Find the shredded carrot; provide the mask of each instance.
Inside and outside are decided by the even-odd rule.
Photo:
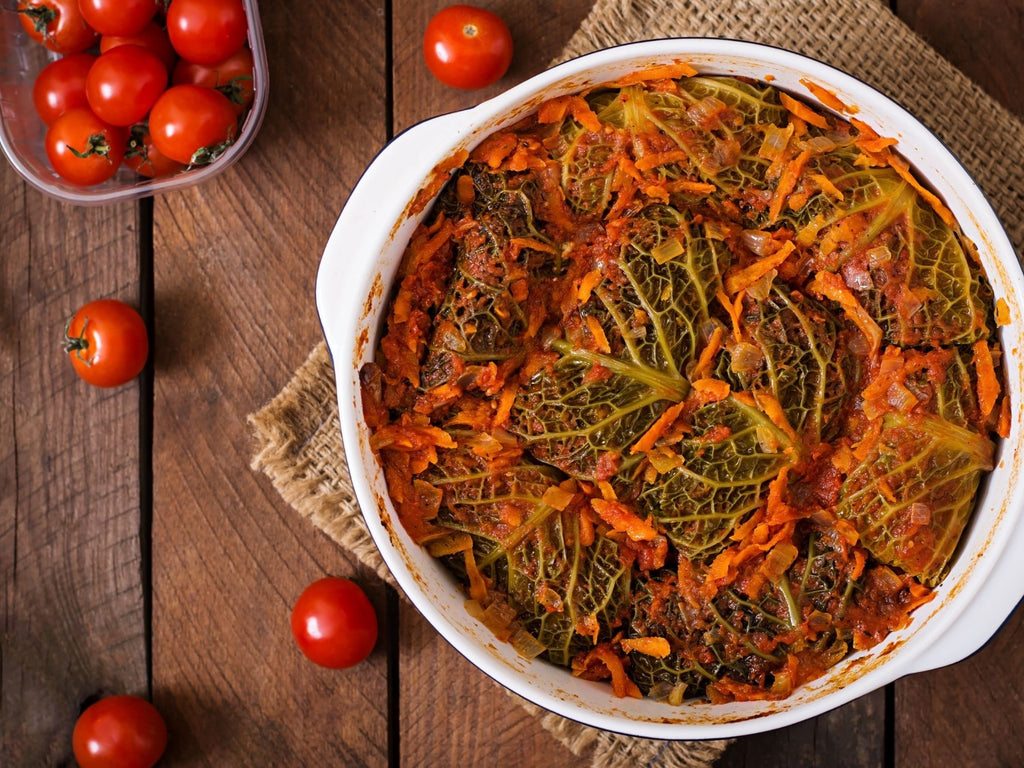
[[[596,539],[595,519],[593,512],[589,506],[581,506],[579,514],[579,524],[578,537],[580,545],[584,547],[588,547],[592,545]]]
[[[591,335],[594,339],[597,350],[608,355],[611,351],[610,344],[598,318],[594,315],[586,315],[586,325]]]
[[[638,637],[636,638],[627,638],[620,641],[620,646],[624,652],[636,652],[656,658],[665,658],[672,652],[668,640],[663,637]]]
[[[490,136],[481,143],[473,152],[474,159],[478,159],[494,170],[499,168],[502,164],[514,151],[518,143],[517,137],[510,133],[501,132]]]
[[[670,192],[679,192],[697,194],[709,194],[715,192],[717,188],[714,184],[683,179],[668,182],[666,186]]]
[[[631,539],[635,541],[652,541],[658,534],[650,519],[646,520],[642,519],[627,505],[617,501],[596,498],[591,500],[591,506],[598,516],[616,530],[624,533]]]
[[[999,297],[996,301],[995,310],[995,321],[997,326],[1002,327],[1010,324],[1011,320],[1010,309],[1007,303],[1003,297]]]
[[[827,107],[836,111],[845,113],[849,115],[856,114],[859,110],[856,106],[848,105],[841,100],[833,91],[807,78],[801,78],[800,82],[814,95],[817,100]]]
[[[798,117],[808,123],[822,129],[827,129],[829,125],[827,118],[812,109],[806,104],[793,98],[784,92],[780,92],[779,95],[782,105],[792,114]]]
[[[541,502],[559,511],[564,511],[572,501],[575,496],[575,494],[558,486],[549,486],[541,497]]]
[[[601,130],[602,124],[585,99],[578,95],[565,95],[547,101],[538,108],[537,118],[539,123],[553,123],[561,121],[567,114],[571,114],[578,123],[588,130],[597,132]]]
[[[535,238],[521,237],[512,237],[509,242],[512,249],[512,253],[513,259],[523,249],[528,249],[540,252],[554,255],[557,251],[552,244],[544,242]]]
[[[759,391],[754,393],[754,399],[758,406],[776,426],[795,442],[798,440],[795,430],[789,422],[781,405],[774,395],[772,395],[765,391]]]
[[[845,284],[839,275],[825,271],[818,271],[807,286],[808,290],[838,303],[846,315],[861,331],[869,341],[871,356],[877,355],[881,347],[883,336],[882,330]]]
[[[920,194],[923,199],[929,203],[937,215],[950,227],[956,229],[957,223],[952,213],[938,197],[919,182],[910,169],[909,164],[899,156],[890,151],[886,150],[884,156],[889,166],[893,168],[896,172]]]
[[[691,379],[699,379],[708,377],[715,358],[721,349],[723,340],[726,332],[722,326],[716,326],[711,335],[708,342],[702,350],[695,366],[691,374]]]
[[[685,163],[689,157],[685,151],[681,150],[668,151],[649,154],[636,160],[635,165],[638,170],[645,171],[664,165],[672,163]],[[711,184],[711,192],[716,188]]]
[[[692,381],[692,389],[701,396],[700,401],[704,403],[718,402],[725,399],[730,394],[731,388],[728,382],[719,379],[709,378],[703,378]]]
[[[998,377],[996,373],[990,348],[986,340],[982,339],[973,344],[973,363],[976,370],[978,403],[981,413],[982,419],[987,419],[992,412],[1000,393],[1001,389]]]
[[[617,499],[617,494],[616,494],[613,486],[606,480],[597,480],[597,486],[604,500],[613,501]]]
[[[773,269],[777,269],[795,250],[795,244],[790,240],[786,240],[774,253],[759,259],[745,267],[735,270],[731,270],[725,275],[724,286],[727,294],[733,295],[748,288]]]
[[[1009,398],[1004,396],[1001,401],[999,415],[997,420],[996,431],[999,436],[1003,438],[1008,438],[1010,433],[1011,411]]]
[[[654,423],[630,448],[630,455],[642,452],[649,452],[672,424],[678,417],[684,406],[685,402],[679,402],[665,410]]]
[[[601,270],[595,268],[587,273],[581,280],[577,293],[578,302],[582,305],[589,301],[593,289],[597,287],[603,279]]]
[[[843,192],[836,187],[832,180],[823,174],[812,174],[808,177],[816,183],[818,187],[826,196],[836,200],[841,200],[845,198]]]
[[[636,684],[627,676],[622,659],[617,655],[606,645],[602,644],[597,646],[587,653],[587,660],[593,659],[601,662],[610,674],[613,693],[620,698],[630,697],[635,698],[642,698],[642,694]]]
[[[895,138],[873,136],[875,137],[861,137],[855,142],[857,147],[870,154],[880,154],[888,148],[896,145],[898,142]]]
[[[811,155],[810,150],[802,150],[796,157],[785,165],[776,186],[769,205],[769,222],[775,222],[780,214],[787,198],[794,189],[807,161]]]
[[[617,81],[615,85],[626,86],[653,80],[666,79],[673,80],[686,77],[693,77],[699,73],[693,66],[683,62],[676,62],[672,64],[656,65],[630,74]]]
[[[740,341],[743,337],[741,320],[742,314],[742,304],[743,292],[742,290],[737,293],[734,300],[730,300],[726,294],[721,288],[716,291],[716,298],[723,307],[729,316],[733,327],[733,336],[736,341]]]

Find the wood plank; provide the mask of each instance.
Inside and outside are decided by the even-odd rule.
[[[137,205],[125,204],[101,208],[79,208],[51,200],[21,181],[5,161],[0,168],[0,237],[4,252],[0,262],[0,383],[0,582],[3,592],[0,616],[0,733],[4,764],[46,766],[71,763],[71,732],[83,702],[98,693],[148,693],[140,528],[139,444],[140,384],[136,381],[115,390],[96,390],[77,378],[60,347],[65,319],[87,300],[109,296],[138,304]]]
[[[885,726],[886,704],[884,691],[877,691],[816,718],[778,730],[737,739],[726,751],[715,768],[789,768],[796,765],[805,768],[877,768],[887,765],[885,749]]]
[[[387,623],[375,653],[356,669],[338,672],[317,668],[298,653],[287,624],[291,606],[305,585],[324,574],[349,575],[365,586],[382,619],[386,616],[384,586],[286,505],[264,477],[248,469],[252,446],[246,419],[281,389],[321,336],[314,304],[314,280],[321,252],[350,188],[385,139],[385,19],[381,1],[304,4],[267,0],[259,4],[271,73],[269,110],[257,141],[240,163],[206,185],[157,199],[154,214],[156,333],[154,443],[154,699],[167,717],[172,735],[168,763],[219,766],[314,765],[384,765],[387,759]]]
[[[451,648],[405,600],[400,611],[400,681],[401,765],[494,765],[543,766],[572,765],[579,762],[509,695]],[[475,105],[543,69],[555,58],[592,5],[592,0],[575,0],[554,4],[538,0],[476,3],[497,12],[508,23],[517,50],[509,71],[497,84],[474,92],[450,89],[433,78],[423,61],[421,40],[429,18],[447,3],[442,0],[392,0],[394,63],[392,78],[394,93],[394,132],[429,117]],[[463,723],[486,723],[486,728],[451,726]]]
[[[1017,735],[1024,718],[1024,702],[1019,683],[1024,677],[1024,609],[1019,607],[992,641],[969,659],[937,671],[914,675],[898,682],[895,688],[895,766],[918,766],[926,753],[933,768],[950,768],[964,765],[993,766],[1024,765],[1024,742]],[[944,2],[937,0],[898,0],[899,15],[939,51],[1011,111],[1024,119],[1024,74],[1014,63],[1024,58],[1024,10],[1017,4],[991,0]]]
[[[1024,46],[1024,7],[1019,3],[1009,3],[1004,0],[896,0],[897,14],[940,53],[1016,115],[1024,117],[1024,76],[1017,65]]]

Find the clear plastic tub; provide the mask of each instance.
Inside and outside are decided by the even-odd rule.
[[[17,172],[33,186],[50,196],[76,204],[94,205],[131,200],[195,185],[220,173],[237,161],[250,146],[262,123],[266,109],[269,83],[266,54],[256,0],[243,0],[249,22],[248,40],[254,59],[254,100],[241,125],[237,140],[213,163],[157,179],[145,178],[122,166],[113,178],[99,185],[88,187],[70,184],[57,175],[49,165],[44,146],[46,127],[36,113],[32,99],[33,82],[40,70],[57,56],[29,38],[18,17],[16,0],[0,0],[0,147]]]

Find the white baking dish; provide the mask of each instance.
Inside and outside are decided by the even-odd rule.
[[[317,280],[317,306],[335,367],[343,439],[354,488],[371,533],[398,583],[425,618],[461,653],[495,680],[540,706],[595,727],[652,738],[699,739],[731,737],[776,728],[819,715],[903,676],[951,664],[973,653],[994,634],[1024,594],[1024,488],[1019,469],[1023,438],[1020,401],[1024,378],[1019,340],[1024,329],[1024,282],[1015,252],[986,199],[957,159],[909,113],[862,82],[814,60],[776,48],[719,39],[672,39],[633,44],[600,51],[555,67],[470,110],[427,120],[395,138],[370,165],[347,202],[324,252]],[[471,148],[488,134],[520,118],[548,98],[624,76],[649,65],[686,61],[702,73],[745,76],[772,83],[813,103],[817,101],[802,81],[823,85],[882,135],[897,138],[898,149],[946,202],[978,249],[996,296],[1011,308],[1011,323],[1001,329],[1006,376],[1013,409],[1011,432],[998,448],[997,465],[982,488],[979,505],[950,572],[937,589],[935,599],[917,610],[911,624],[868,652],[852,654],[823,677],[803,687],[786,700],[715,705],[691,701],[675,707],[656,700],[615,699],[609,686],[574,679],[568,671],[541,660],[527,661],[467,614],[462,593],[441,565],[411,542],[395,515],[362,418],[358,371],[373,355],[392,280],[411,232],[429,207],[413,203],[437,165],[458,150]]]

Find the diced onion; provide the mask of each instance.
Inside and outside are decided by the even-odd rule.
[[[730,367],[733,372],[740,375],[747,374],[752,374],[759,370],[763,362],[763,355],[759,347],[748,342],[738,342],[729,349],[730,357]]]
[[[699,125],[704,123],[707,118],[725,109],[726,106],[723,101],[713,96],[707,96],[694,104],[687,109],[687,115],[693,122]]]
[[[746,288],[746,293],[755,300],[759,301],[763,301],[770,295],[772,284],[778,273],[776,269],[771,269]]]
[[[526,630],[520,627],[513,632],[510,642],[515,651],[520,655],[529,659],[535,658],[545,652],[547,649],[539,640]]]
[[[722,331],[726,330],[724,324],[716,318],[710,318],[701,324],[699,328],[700,340],[705,346],[717,330],[721,329]]]
[[[746,229],[741,234],[741,241],[750,251],[759,256],[765,256],[774,251],[774,245],[771,233],[760,230],[754,230]]]
[[[931,510],[929,506],[920,502],[916,502],[909,505],[907,510],[909,521],[914,524],[923,526],[931,524]]]
[[[866,252],[866,256],[869,266],[874,267],[882,267],[889,263],[892,259],[892,251],[886,246],[880,246],[870,249]]]
[[[844,281],[849,288],[854,291],[866,291],[875,287],[874,282],[868,269],[858,261],[850,261],[842,267],[842,274]]]
[[[676,237],[672,237],[667,240],[654,247],[651,252],[651,257],[659,264],[663,264],[675,258],[683,253],[684,249],[682,244]]]
[[[817,135],[801,142],[801,148],[808,150],[815,154],[823,154],[831,151],[836,148],[837,144],[833,139],[823,135]]]

